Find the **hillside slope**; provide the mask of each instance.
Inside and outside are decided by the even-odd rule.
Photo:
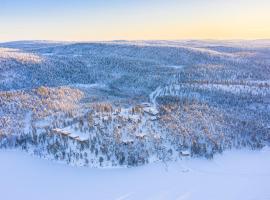
[[[118,166],[136,166],[158,161],[178,160],[184,157],[201,157],[212,158],[216,153],[220,153],[227,149],[238,148],[260,149],[270,144],[270,45],[268,41],[122,41],[87,43],[73,43],[41,41],[21,41],[0,44],[0,148],[12,148],[21,149],[37,156],[70,164],[95,167]]]

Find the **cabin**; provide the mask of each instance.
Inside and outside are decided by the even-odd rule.
[[[67,137],[73,140],[80,142],[87,142],[88,140],[89,139],[83,136],[79,136],[81,135],[75,133],[71,133],[67,131],[57,128],[55,129],[53,129],[52,132],[56,134],[63,135],[61,136]]]
[[[186,150],[184,150],[180,152],[180,156],[186,157],[190,156],[190,151]]]
[[[109,121],[109,117],[108,116],[104,116],[103,119],[103,121]]]
[[[124,140],[121,142],[125,145],[129,145],[134,143],[135,142],[131,139],[129,140]]]
[[[75,140],[81,143],[88,142],[90,140],[88,138],[84,138],[79,137],[75,138]]]
[[[138,115],[129,115],[128,118],[129,123],[130,122],[134,122],[138,123],[140,119]]]
[[[141,104],[143,107],[151,107],[151,104],[146,102]]]
[[[152,121],[156,121],[160,119],[160,117],[156,116],[151,116],[150,119]]]
[[[157,109],[153,107],[146,107],[143,109],[146,114],[153,116],[155,116],[159,113]]]
[[[70,137],[72,139],[78,139],[80,137],[76,134],[72,133],[67,136]]]
[[[56,128],[52,130],[53,132],[54,133],[65,136],[69,136],[71,133],[68,132],[57,128]]]
[[[136,134],[136,138],[141,139],[145,139],[147,136],[147,134],[143,133],[139,133],[141,134]]]

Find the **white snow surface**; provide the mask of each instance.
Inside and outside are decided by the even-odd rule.
[[[118,200],[131,200],[135,199],[146,200],[157,200],[161,199],[168,200],[270,200],[270,148],[265,148],[259,151],[239,150],[228,151],[221,155],[216,156],[213,160],[195,159],[185,159],[175,163],[166,163],[168,164],[155,163],[140,167],[130,168],[105,169],[81,168],[68,166],[29,156],[28,154],[16,151],[6,150],[0,150],[0,157],[1,162],[0,169],[0,187],[1,199],[7,200],[24,199],[30,200],[79,199]]]

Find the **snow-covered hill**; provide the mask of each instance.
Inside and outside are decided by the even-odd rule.
[[[94,167],[121,166],[137,166],[159,161],[166,162],[187,157],[202,157],[211,158],[227,149],[240,148],[260,149],[270,144],[270,46],[268,41],[122,41],[86,43],[35,41],[21,41],[0,44],[0,147],[4,149],[20,149],[40,157],[70,164]]]

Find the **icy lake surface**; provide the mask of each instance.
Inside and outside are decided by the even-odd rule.
[[[183,160],[176,163],[160,164],[151,164],[143,167],[108,169],[78,168],[55,163],[34,157],[29,156],[28,154],[15,151],[0,151],[0,158],[1,162],[0,169],[0,187],[1,199],[6,200],[13,200],[17,199],[24,200],[82,199],[115,200],[143,199],[156,200],[160,199],[169,200],[270,200],[270,149],[266,148],[259,151],[250,151],[246,150],[225,152],[223,155],[218,155],[212,160],[197,159]]]

